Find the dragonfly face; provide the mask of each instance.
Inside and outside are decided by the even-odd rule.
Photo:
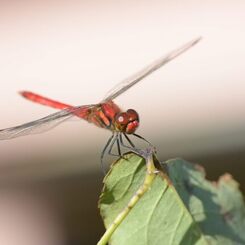
[[[88,121],[89,121],[97,125],[97,126],[106,128],[111,130],[112,131],[120,132],[128,134],[132,134],[135,132],[139,125],[139,116],[137,112],[135,110],[131,109],[127,110],[126,112],[122,112],[120,108],[112,101],[109,101],[104,103],[100,104],[100,106],[94,108],[94,112],[93,110],[89,119],[88,117]]]
[[[117,114],[115,118],[115,123],[114,123],[116,131],[123,132],[127,134],[132,134],[135,132],[139,125],[139,117],[138,113],[134,110],[133,109],[129,109],[125,112],[122,112]]]

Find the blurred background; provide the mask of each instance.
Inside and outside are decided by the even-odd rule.
[[[1,113],[0,128],[14,126],[54,113],[54,109],[29,102],[20,97],[17,92],[23,90],[29,90],[60,101],[74,105],[98,103],[111,88],[123,79],[137,71],[155,59],[200,35],[204,38],[199,44],[140,83],[115,100],[123,109],[134,108],[140,113],[141,124],[138,133],[153,143],[159,152],[159,159],[163,161],[177,157],[201,164],[205,167],[208,179],[214,180],[224,173],[229,172],[241,185],[241,190],[245,188],[244,172],[245,156],[245,67],[244,63],[245,49],[245,1],[204,1],[199,0],[167,1],[101,1],[13,0],[0,2],[0,109]],[[58,245],[95,244],[104,231],[97,207],[98,196],[102,187],[103,174],[100,167],[100,157],[101,151],[111,133],[84,121],[71,121],[63,124],[49,132],[0,142],[0,244],[7,245],[44,245]]]

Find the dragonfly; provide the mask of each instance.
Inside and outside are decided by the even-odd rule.
[[[122,156],[121,151],[121,147],[125,147],[131,149],[135,149],[135,146],[129,137],[130,134],[145,141],[151,145],[151,143],[141,136],[135,133],[139,126],[139,114],[133,109],[128,109],[127,111],[123,111],[113,100],[146,77],[183,53],[195,45],[200,41],[201,37],[194,39],[174,50],[156,60],[138,72],[122,81],[109,91],[106,97],[101,102],[94,104],[78,106],[74,106],[62,103],[28,91],[23,91],[19,93],[30,101],[58,109],[59,111],[37,120],[32,121],[21,125],[0,130],[0,140],[5,140],[31,134],[41,133],[51,129],[69,119],[73,117],[77,117],[85,120],[101,128],[104,128],[109,130],[113,133],[103,148],[101,155],[101,163],[103,169],[103,160],[106,153],[113,155]],[[117,146],[118,154],[113,154],[112,149],[116,143]],[[126,139],[129,144],[124,144]]]

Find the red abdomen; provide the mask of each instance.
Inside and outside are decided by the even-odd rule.
[[[52,107],[58,109],[72,108],[72,106],[70,105],[55,101],[50,99],[34,93],[27,91],[21,91],[20,94],[27,99],[40,104]]]

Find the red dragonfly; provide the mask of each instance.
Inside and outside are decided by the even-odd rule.
[[[135,132],[139,125],[139,115],[134,109],[128,109],[125,113],[112,101],[117,97],[147,76],[184,52],[199,42],[201,38],[199,37],[176,49],[147,66],[137,73],[118,84],[115,88],[111,90],[106,98],[97,104],[77,106],[73,106],[49,99],[34,93],[26,91],[21,92],[21,95],[32,101],[61,110],[56,113],[52,114],[40,119],[26,123],[21,125],[0,130],[0,140],[12,139],[13,138],[30,134],[40,133],[48,130],[56,126],[70,118],[75,116],[84,119],[89,122],[93,123],[97,126],[112,131],[112,135],[109,139],[104,148],[101,155],[101,162],[103,166],[103,158],[106,152],[112,155],[111,151],[114,144],[117,143],[118,153],[121,156],[120,146],[132,149],[136,148],[127,135],[133,135],[149,143],[149,142],[139,135],[135,134]],[[131,147],[124,144],[122,136],[128,141]]]

